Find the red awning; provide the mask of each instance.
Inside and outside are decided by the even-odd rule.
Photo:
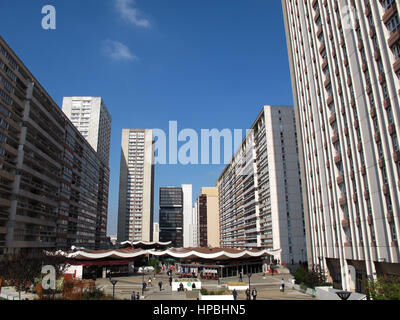
[[[81,261],[71,260],[67,262],[67,263],[71,265],[88,266],[107,266],[122,265],[126,265],[135,260],[131,259],[133,260],[103,260],[105,261],[99,260],[94,261],[96,260]]]

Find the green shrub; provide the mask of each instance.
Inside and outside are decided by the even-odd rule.
[[[103,291],[97,288],[93,289],[95,290],[84,292],[82,296],[82,300],[112,300],[112,297],[105,295]]]
[[[150,259],[148,265],[154,267],[154,271],[156,274],[160,273],[161,269],[159,265],[159,260],[155,259]]]
[[[383,276],[385,277],[380,277],[374,281],[373,279],[368,282],[368,288],[370,295],[373,300],[400,300],[400,277],[392,276]]]
[[[304,267],[300,266],[295,270],[294,277],[297,284],[299,284],[304,283],[307,273],[306,269]]]
[[[224,290],[220,291],[208,291],[208,290],[203,288],[203,289],[200,290],[200,293],[203,295],[230,295],[233,294],[229,291]]]

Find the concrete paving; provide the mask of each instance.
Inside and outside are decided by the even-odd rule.
[[[147,288],[142,296],[142,286],[143,276],[139,275],[128,277],[114,277],[118,281],[115,287],[115,297],[119,299],[130,299],[132,291],[139,292],[143,300],[197,300],[196,295],[190,294],[183,292],[173,292],[168,280],[169,278],[165,273],[157,276],[152,281],[152,286]],[[315,298],[293,289],[291,282],[292,277],[289,273],[273,275],[254,274],[250,279],[251,288],[256,288],[258,293],[257,300],[315,300]],[[228,282],[239,282],[238,277],[220,279],[220,284],[214,280],[202,280],[202,288],[215,291],[225,289]],[[112,295],[113,288],[108,279],[99,279],[95,282],[97,287],[104,289],[105,293]],[[245,292],[239,290],[238,295],[238,300],[246,300]],[[280,292],[280,286],[282,278],[285,280],[285,292]],[[158,283],[161,279],[163,283],[163,287],[162,291],[159,290]],[[248,285],[248,277],[244,274],[243,282]],[[147,282],[149,275],[143,278]]]

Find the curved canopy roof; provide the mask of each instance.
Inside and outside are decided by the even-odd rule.
[[[245,258],[258,258],[270,255],[272,256],[273,252],[266,250],[243,250],[219,248],[172,248],[160,251],[153,249],[146,250],[144,249],[135,249],[128,248],[124,249],[100,250],[81,250],[74,252],[59,252],[57,253],[70,259],[79,260],[119,259],[131,259],[148,254],[160,257],[171,257],[181,259],[194,259],[225,260]]]
[[[125,241],[120,243],[120,245],[124,246],[129,245],[133,247],[143,248],[148,247],[166,247],[172,244],[172,242],[171,241],[167,242],[151,242],[139,241],[135,242],[129,241]]]

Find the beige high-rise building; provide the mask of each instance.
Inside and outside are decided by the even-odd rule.
[[[159,227],[159,223],[154,223],[153,226],[153,242],[159,242],[159,235],[160,231]]]
[[[214,188],[201,188],[201,194],[198,199],[195,207],[197,211],[197,244],[201,247],[212,247],[216,248],[220,247],[219,216],[218,193],[218,189],[214,187]]]
[[[400,22],[398,1],[333,1],[302,1],[282,0],[284,14],[299,141],[307,233],[307,246],[310,265],[320,265],[335,286],[352,291],[364,292],[364,279],[385,274],[400,275],[400,259],[399,244],[400,224],[399,217],[400,159],[398,135],[400,131]]]
[[[109,164],[111,129],[112,119],[101,97],[64,97],[63,100],[62,110],[68,117],[74,125],[91,145],[105,165]]]
[[[118,242],[129,241],[153,241],[153,213],[154,191],[154,142],[152,129],[122,129],[120,179],[119,200],[118,223]]]
[[[269,250],[279,262],[291,263],[306,260],[305,232],[301,194],[301,186],[294,111],[292,106],[264,106],[250,130],[235,153],[231,161],[226,167],[218,179],[217,184],[219,196],[220,232],[221,247],[228,248],[261,248]]]

